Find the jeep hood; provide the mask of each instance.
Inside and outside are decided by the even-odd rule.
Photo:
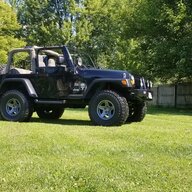
[[[83,69],[79,71],[80,73],[80,75],[82,75],[87,78],[104,78],[121,79],[130,79],[131,74],[129,72],[121,70],[111,70],[103,69],[105,70],[101,69]]]

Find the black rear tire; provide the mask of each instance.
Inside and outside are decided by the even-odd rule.
[[[3,94],[1,98],[0,109],[0,115],[2,119],[9,121],[17,121],[22,122],[29,121],[33,113],[33,108],[29,99],[21,92],[17,90],[9,90]]]
[[[130,105],[129,115],[127,119],[127,122],[141,122],[144,118],[147,112],[147,107],[146,102],[141,102],[139,103],[138,103]]]
[[[37,108],[36,111],[38,116],[43,119],[58,119],[62,116],[64,112],[64,108],[62,107],[56,107],[58,108],[54,107],[43,107],[45,108],[41,107],[43,108]]]
[[[128,116],[128,110],[129,112],[128,104],[125,98],[121,96],[117,93],[113,91],[109,90],[103,90],[91,98],[89,105],[89,116],[93,124],[104,126],[109,126],[122,125],[126,120]]]

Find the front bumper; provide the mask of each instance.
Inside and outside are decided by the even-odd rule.
[[[134,89],[131,94],[132,96],[133,97],[138,100],[142,99],[143,100],[149,100],[149,101],[153,99],[153,92],[151,90],[141,89]]]

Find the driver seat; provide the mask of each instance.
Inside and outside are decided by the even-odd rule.
[[[56,63],[54,59],[50,58],[48,61],[48,67],[56,67]]]

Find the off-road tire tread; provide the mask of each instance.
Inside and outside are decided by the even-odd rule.
[[[144,102],[142,103],[136,104],[134,108],[134,113],[127,118],[127,122],[140,122],[144,119],[147,112],[147,107],[146,102]]]
[[[110,90],[104,90],[99,92],[94,95],[90,101],[89,105],[89,109],[88,110],[89,116],[91,120],[94,125],[111,126],[117,126],[121,125],[125,122],[127,118],[129,113],[129,109],[128,104],[126,98],[122,96],[114,91]],[[101,97],[104,97],[105,95],[105,98],[110,97],[108,98],[113,98],[118,104],[119,109],[118,114],[114,114],[117,116],[114,121],[107,120],[107,121],[102,120],[98,121],[97,117],[96,119],[95,116],[94,111],[96,107],[95,104],[97,100]]]
[[[43,111],[47,109],[45,108],[38,108],[37,107],[36,112],[39,117],[39,118],[46,119],[55,119],[55,120],[60,118],[63,114],[64,112],[64,108],[62,107],[59,107],[51,109],[53,110],[53,112],[48,114],[47,114]]]
[[[17,90],[9,90],[7,91],[3,94],[1,98],[0,109],[0,113],[1,113],[0,115],[3,120],[14,121],[22,122],[26,122],[29,121],[33,113],[33,108],[31,103],[29,99],[25,94]],[[9,118],[4,116],[6,115],[2,113],[4,113],[2,108],[4,104],[3,100],[7,98],[5,97],[9,97],[9,95],[13,95],[11,94],[19,96],[22,102],[22,106],[23,105],[27,107],[24,107],[24,113],[21,115],[20,113],[20,117],[19,117],[15,119],[13,118],[14,119],[9,119]]]

